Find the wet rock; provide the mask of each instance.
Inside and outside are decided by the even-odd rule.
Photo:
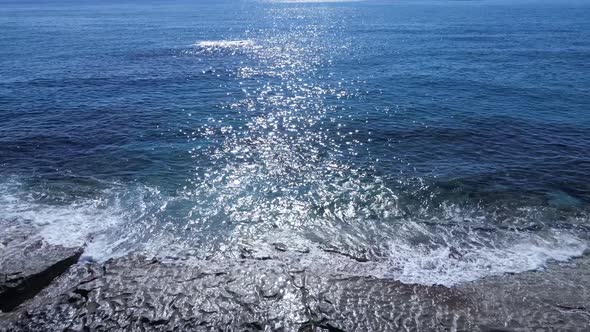
[[[82,248],[68,248],[48,244],[37,236],[38,229],[29,223],[17,220],[0,220],[0,311],[7,312],[12,310],[25,301],[33,297],[55,278],[63,273],[71,266],[76,263],[83,251]]]
[[[365,262],[369,262],[370,260],[365,253],[355,253],[355,254],[340,250],[340,249],[332,247],[326,246],[322,246],[319,248],[325,252],[340,255],[356,261],[361,263]]]
[[[288,246],[283,243],[273,243],[275,250],[279,251],[284,252],[288,251]]]
[[[478,310],[478,320],[482,326],[495,327],[486,331],[496,330],[529,331],[586,331],[590,325],[590,263],[590,257],[585,256],[566,263],[554,263],[544,270],[491,277],[457,286],[464,293],[469,294],[477,304]]]
[[[310,274],[306,271],[292,272],[279,261],[246,260],[232,263],[204,261],[194,266],[158,262],[154,264],[142,257],[128,257],[109,261],[103,265],[91,263],[77,265],[24,307],[19,314],[6,319],[4,331],[39,331],[73,329],[78,330],[140,330],[155,331],[174,330],[207,330],[220,328],[232,331],[276,330],[295,331],[319,330],[340,331],[432,330],[440,327],[460,326],[469,330],[473,304],[459,292],[449,288],[409,285],[387,280]]]
[[[427,331],[460,329],[465,330],[475,330],[475,305],[468,296],[454,289],[441,286],[410,285],[391,280],[360,277],[334,278],[319,282],[318,277],[310,277],[307,281],[311,296],[316,300],[311,302],[316,322],[346,331]]]
[[[395,280],[356,276],[299,265],[289,251],[279,251],[281,258],[257,259],[257,255],[245,251],[249,254],[234,260],[195,260],[189,265],[178,259],[164,261],[139,257],[124,257],[103,262],[80,262],[75,264],[34,297],[9,313],[0,315],[0,331],[128,331],[170,331],[179,330],[202,331],[214,330],[241,331],[522,331],[545,329],[552,330],[583,330],[590,325],[590,293],[586,287],[590,282],[590,257],[584,257],[570,263],[556,264],[543,271],[499,276],[451,287],[404,284]]]

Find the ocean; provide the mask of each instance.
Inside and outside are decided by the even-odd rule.
[[[236,260],[245,257],[264,257],[274,250],[286,251],[312,267],[356,275],[389,278],[409,283],[453,285],[494,275],[540,269],[553,262],[567,261],[588,251],[590,238],[590,3],[582,1],[273,1],[186,1],[0,1],[0,219],[32,221],[42,227],[45,240],[57,244],[85,244],[84,260],[100,261],[133,253],[172,259]]]

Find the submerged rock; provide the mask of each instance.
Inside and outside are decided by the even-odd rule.
[[[44,288],[50,284],[52,280],[63,273],[71,266],[76,263],[83,251],[81,247],[73,248],[67,248],[60,246],[51,245],[36,236],[38,229],[29,223],[16,220],[11,221],[5,220],[0,220],[0,311],[7,312],[12,310],[25,301],[33,297]]]

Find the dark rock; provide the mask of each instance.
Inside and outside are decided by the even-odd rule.
[[[343,251],[336,248],[326,246],[322,246],[321,249],[326,252],[343,256],[361,263],[368,262],[371,260],[365,256],[367,255],[361,254],[354,254]]]
[[[288,251],[288,247],[285,244],[281,243],[274,243],[274,248],[279,251],[285,252]]]
[[[513,330],[506,329],[502,328],[491,327],[483,325],[479,327],[480,328],[482,332],[513,332]]]
[[[2,236],[2,265],[15,266],[10,255],[27,258],[30,262],[21,261],[20,265],[47,275],[47,271],[55,271],[52,277],[68,269],[37,294],[27,294],[8,307],[13,311],[0,315],[0,331],[171,331],[178,330],[203,331],[214,330],[237,331],[461,331],[584,330],[590,325],[590,290],[590,257],[583,257],[571,263],[554,264],[546,270],[499,276],[451,287],[404,284],[394,280],[348,275],[302,265],[298,265],[297,260],[307,254],[278,250],[268,257],[251,249],[242,250],[240,260],[198,260],[189,265],[180,260],[160,260],[141,257],[124,257],[104,262],[79,262],[66,269],[80,255],[78,250],[52,246],[34,239],[34,231],[21,228],[10,232],[12,239]],[[32,282],[25,282],[5,272],[3,284],[25,293]],[[42,267],[41,262],[54,261],[48,266]],[[50,282],[45,279],[35,285],[45,285]],[[335,257],[343,256],[341,252],[334,252]]]
[[[310,274],[304,271],[292,272],[279,261],[246,260],[234,263],[204,261],[194,266],[166,263],[149,264],[146,259],[139,257],[128,257],[109,261],[103,265],[89,263],[77,265],[22,308],[20,314],[5,318],[5,331],[39,331],[73,329],[78,330],[206,330],[218,328],[234,331],[275,330],[377,331],[398,330],[404,328],[416,330],[435,330],[443,326],[459,326],[470,330],[473,303],[459,291],[439,286],[433,287],[403,284],[395,281],[369,278],[355,278]]]
[[[282,330],[289,331],[515,331],[547,328],[551,330],[584,330],[590,322],[588,289],[579,285],[587,285],[590,275],[590,259],[582,259],[575,264],[557,265],[547,271],[498,276],[454,287],[411,285],[392,280],[321,273],[296,268],[280,260],[245,259],[234,261],[199,261],[190,266],[177,262],[165,262],[137,257],[124,257],[103,263],[78,263],[35,297],[10,314],[0,318],[0,331],[95,330],[138,330],[151,331],[220,329],[234,331]]]
[[[32,224],[16,220],[10,221],[2,220],[0,224],[0,242],[2,246],[0,250],[0,311],[7,312],[12,310],[25,301],[33,297],[55,278],[67,270],[71,265],[75,264],[82,253],[82,248],[67,248],[60,246],[51,245],[36,237],[37,230]]]
[[[464,293],[469,294],[477,304],[478,310],[478,320],[482,326],[487,326],[486,331],[534,331],[538,330],[547,331],[586,331],[590,325],[590,264],[590,258],[586,256],[575,260],[569,263],[554,263],[542,271],[535,271],[491,277],[457,286]]]

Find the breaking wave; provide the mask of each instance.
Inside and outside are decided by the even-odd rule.
[[[588,248],[588,234],[575,228],[569,229],[555,227],[540,230],[490,229],[406,219],[391,224],[368,219],[369,215],[384,214],[391,204],[376,205],[383,197],[368,205],[353,200],[318,215],[312,204],[292,196],[290,201],[268,201],[262,197],[247,194],[234,201],[235,196],[223,196],[231,201],[218,200],[199,202],[190,197],[167,197],[155,188],[116,185],[101,191],[92,199],[76,199],[66,203],[49,202],[42,192],[33,193],[14,179],[0,185],[0,218],[14,221],[25,220],[31,221],[42,229],[41,235],[49,242],[66,246],[85,245],[85,258],[99,261],[132,253],[163,257],[180,257],[184,259],[214,259],[275,258],[303,268],[321,271],[395,279],[407,283],[452,285],[504,273],[515,273],[542,268],[550,261],[564,261],[583,255]],[[462,211],[474,215],[482,211]]]

